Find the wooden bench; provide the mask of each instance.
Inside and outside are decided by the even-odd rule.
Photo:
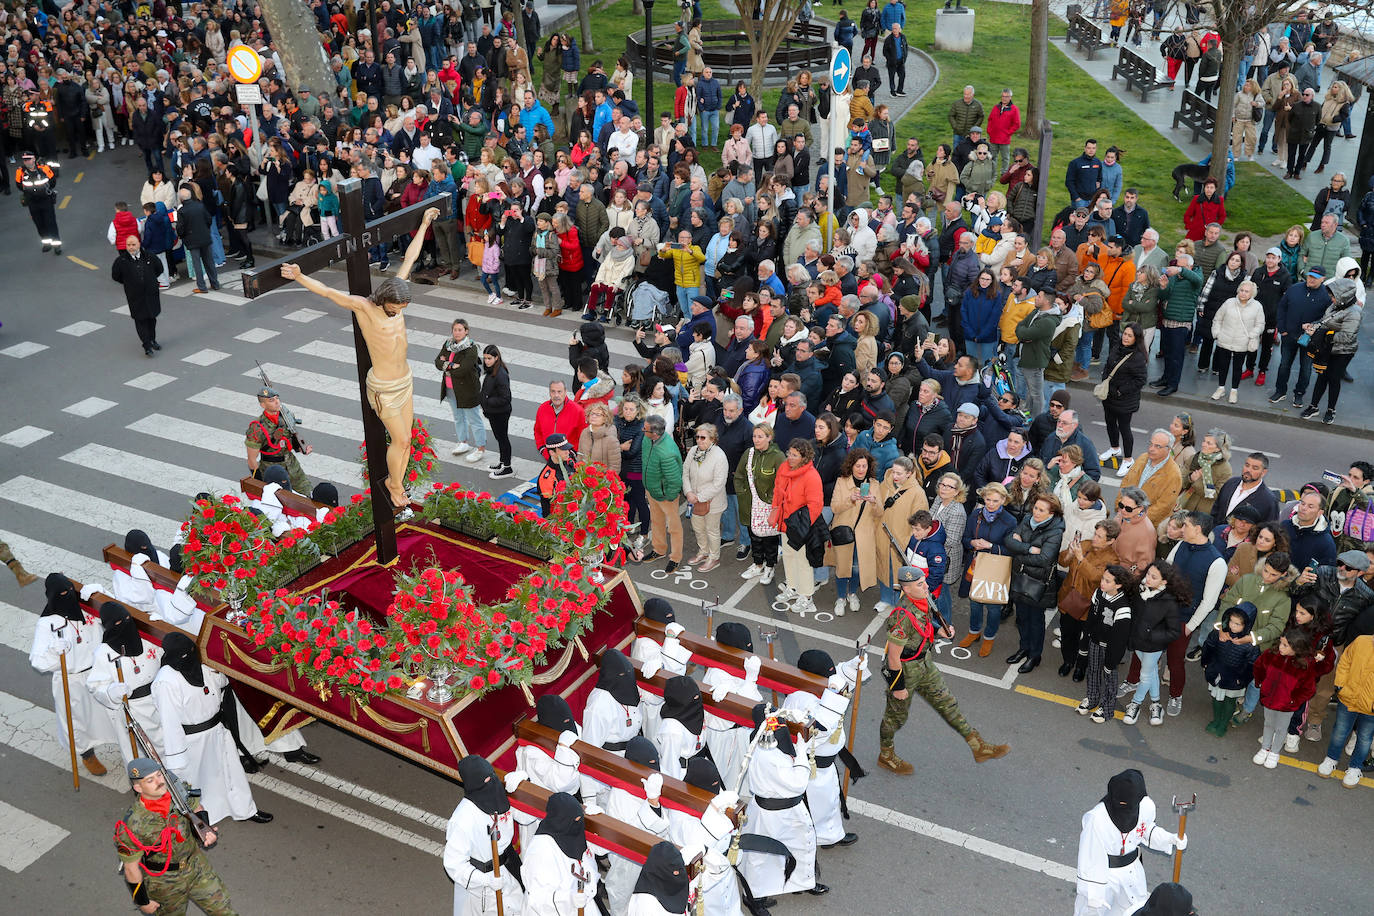
[[[1185,89],[1182,95],[1180,108],[1173,117],[1172,126],[1175,130],[1181,125],[1191,132],[1193,142],[1197,142],[1201,136],[1212,142],[1216,121],[1216,106],[1208,102],[1196,94]]]
[[[1094,60],[1097,51],[1110,47],[1110,43],[1104,40],[1101,28],[1082,15],[1078,15],[1069,20],[1066,42],[1072,41],[1078,45],[1080,51],[1084,52],[1088,60]]]
[[[1161,78],[1157,68],[1138,54],[1123,45],[1120,50],[1118,63],[1112,68],[1111,79],[1115,80],[1118,76],[1123,76],[1129,92],[1134,89],[1139,91],[1142,102],[1148,102],[1148,94],[1155,89],[1172,89],[1175,81]]]
[[[702,690],[702,697],[705,710],[721,719],[750,728],[754,728],[753,711],[756,702],[731,693],[720,703],[716,703],[709,692]],[[662,696],[670,677],[660,670],[651,678],[643,676],[641,662],[631,659],[639,684],[651,693]],[[800,734],[802,730],[801,724],[790,721],[786,723],[794,736]],[[599,665],[605,649],[594,652],[594,660]]]
[[[818,696],[822,695],[827,686],[827,679],[785,663],[769,660],[765,654],[759,654],[761,662],[758,682],[760,687],[788,694],[801,690]],[[712,639],[685,631],[678,637],[680,642],[692,652],[693,659],[706,666],[721,668],[740,678],[744,676],[743,663],[752,653],[721,644]],[[665,624],[642,617],[636,621],[636,635],[651,639],[661,644],[666,637]]]
[[[620,787],[639,797],[645,797],[641,781],[653,772],[649,768],[597,746],[578,740],[571,746],[581,759],[579,771],[610,785]],[[665,775],[661,798],[664,805],[700,818],[713,798],[712,793]],[[515,733],[518,743],[539,747],[551,755],[556,751],[559,735],[548,727],[530,718],[523,718],[515,724]]]
[[[281,489],[277,493],[278,500],[287,514],[307,518],[313,521],[317,518],[317,509],[330,508],[326,504],[316,502],[308,496]],[[251,476],[244,476],[239,482],[242,493],[252,501],[261,501],[263,489],[266,485],[260,480]]]

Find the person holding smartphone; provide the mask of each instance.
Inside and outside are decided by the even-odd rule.
[[[843,617],[847,610],[858,611],[860,604],[859,592],[873,587],[877,582],[877,547],[882,509],[873,481],[874,459],[866,449],[854,448],[847,453],[834,487],[830,504],[833,514],[831,525],[832,537],[837,529],[847,528],[853,533],[848,543],[840,543],[845,537],[834,537],[833,545],[826,558],[835,569],[837,597],[833,612],[836,617]]]

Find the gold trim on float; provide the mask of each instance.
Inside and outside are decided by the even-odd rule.
[[[227,661],[235,657],[252,670],[260,674],[271,675],[286,671],[289,689],[295,691],[294,668],[289,659],[284,654],[276,656],[276,661],[269,664],[259,662],[241,649],[229,639],[229,634],[221,630],[220,634],[225,651],[224,655]]]
[[[422,717],[409,724],[399,722],[388,718],[372,710],[369,704],[359,704],[356,699],[350,698],[350,714],[356,722],[359,709],[377,724],[388,730],[397,734],[409,734],[419,730],[421,734],[423,751],[427,754],[431,752],[430,739],[428,733],[429,720]]]
[[[286,735],[316,721],[315,717],[309,715],[290,705],[280,718],[277,725],[270,734],[264,734],[264,743],[269,744]],[[300,716],[303,720],[297,723],[290,724],[293,716]],[[287,705],[279,701],[276,706]]]

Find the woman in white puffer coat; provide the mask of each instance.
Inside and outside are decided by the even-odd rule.
[[[1255,297],[1257,289],[1255,282],[1246,279],[1240,283],[1235,297],[1226,300],[1218,310],[1212,321],[1212,333],[1216,347],[1213,359],[1213,368],[1218,377],[1219,385],[1210,398],[1219,401],[1228,390],[1226,372],[1230,369],[1229,403],[1237,403],[1237,389],[1243,371],[1246,354],[1257,351],[1265,325],[1264,308]]]

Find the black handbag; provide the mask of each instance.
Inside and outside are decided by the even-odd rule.
[[[1035,578],[1023,570],[1015,571],[1011,579],[1009,591],[1012,598],[1026,603],[1038,605],[1042,603],[1047,586],[1046,582]]]
[[[855,543],[855,532],[853,527],[846,525],[830,526],[829,533],[829,539],[832,547],[851,545]],[[860,509],[856,522],[861,520],[867,504],[865,503]]]

